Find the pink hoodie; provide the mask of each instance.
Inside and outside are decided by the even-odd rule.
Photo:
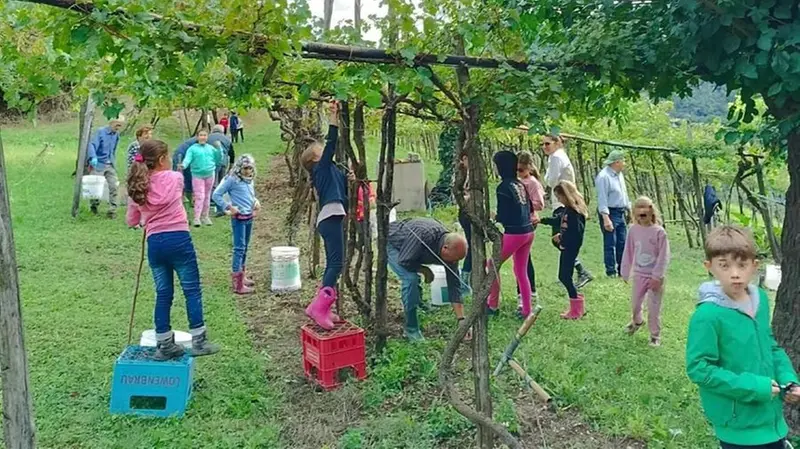
[[[664,278],[670,257],[670,248],[665,230],[660,225],[653,225],[645,227],[635,224],[629,229],[626,242],[621,265],[621,274],[624,280],[629,280],[631,274],[657,279]]]
[[[146,204],[142,206],[134,203],[129,197],[126,221],[129,226],[136,226],[144,219],[147,236],[159,233],[189,230],[187,215],[182,202],[184,184],[183,173],[174,171],[166,170],[153,172],[150,175],[150,181]]]
[[[528,176],[530,177],[519,179],[524,185],[532,206],[531,211],[531,217],[533,220],[533,214],[544,209],[544,191],[540,182],[534,176]]]

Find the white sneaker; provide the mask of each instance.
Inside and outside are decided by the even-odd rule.
[[[195,217],[193,221],[193,226],[197,228],[197,227],[201,227],[202,224],[199,217]]]
[[[209,226],[213,225],[213,223],[210,217],[208,216],[207,216],[202,219],[202,224]]]

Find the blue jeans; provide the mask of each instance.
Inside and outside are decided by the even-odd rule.
[[[627,227],[625,219],[625,214],[626,210],[623,208],[609,208],[609,217],[612,223],[613,227],[611,232],[606,231],[603,225],[604,220],[600,214],[600,225],[603,236],[604,250],[604,264],[607,275],[619,275],[627,234]]]
[[[326,254],[326,267],[323,276],[322,283],[322,287],[328,287],[335,288],[339,277],[343,268],[344,250],[344,240],[343,221],[346,216],[332,216],[327,218],[318,224],[317,228],[323,240]]]
[[[154,314],[155,330],[157,334],[163,334],[171,331],[170,318],[170,313],[174,295],[174,273],[177,273],[186,301],[186,309],[190,329],[196,329],[204,326],[202,299],[202,292],[195,249],[188,231],[178,231],[153,234],[148,237],[148,261],[151,268],[155,284],[156,294],[156,300]]]
[[[421,300],[421,279],[419,274],[411,271],[399,264],[399,251],[391,245],[387,245],[388,265],[401,281],[401,296],[406,318],[406,326],[414,329],[418,329],[417,309]]]
[[[246,264],[247,250],[249,246],[252,231],[253,219],[239,220],[241,219],[233,218],[231,220],[233,240],[232,272],[237,273],[241,272]]]

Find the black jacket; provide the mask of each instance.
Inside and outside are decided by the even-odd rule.
[[[564,212],[561,218],[560,239],[560,249],[563,251],[569,251],[578,253],[582,245],[584,237],[586,218],[570,207],[565,207]]]
[[[502,180],[496,189],[497,197],[497,221],[503,225],[505,234],[524,234],[533,232],[530,215],[530,204],[525,187],[517,178],[517,156],[509,151],[500,151],[494,155],[494,161]]]

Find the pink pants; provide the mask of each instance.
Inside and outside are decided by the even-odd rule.
[[[650,278],[644,275],[634,274],[632,284],[633,284],[632,297],[632,318],[634,323],[640,323],[643,321],[642,312],[643,305],[646,295],[648,298],[648,326],[650,331],[651,337],[659,338],[661,327],[660,318],[662,299],[664,286],[662,285],[660,291],[654,291],[648,287],[648,282]]]
[[[194,204],[194,219],[197,219],[209,216],[210,202],[213,191],[214,178],[213,174],[210,178],[204,178],[192,177],[192,184]]]
[[[501,254],[501,261],[505,261],[513,256],[513,271],[519,287],[522,303],[522,315],[529,316],[531,309],[531,291],[530,282],[527,275],[527,265],[531,247],[533,243],[534,232],[524,234],[503,234]],[[495,311],[499,307],[500,278],[496,279],[491,288],[488,300],[488,306]],[[486,265],[491,264],[491,259]]]

